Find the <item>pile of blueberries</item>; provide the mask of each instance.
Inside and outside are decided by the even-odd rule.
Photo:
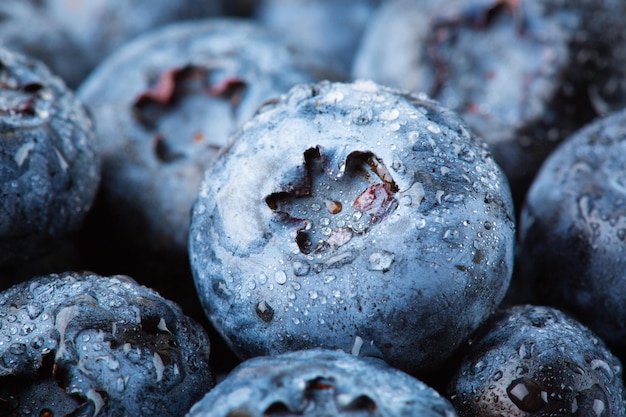
[[[623,365],[626,356],[626,3],[622,0],[102,0],[2,0],[0,10],[0,415],[12,417],[148,417],[377,416],[500,417],[537,416],[626,417]]]

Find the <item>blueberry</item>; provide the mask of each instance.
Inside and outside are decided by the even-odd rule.
[[[355,52],[367,23],[381,0],[262,0],[257,3],[255,11],[255,17],[266,26],[276,31],[287,39],[295,47],[312,51],[316,54],[326,58],[327,65],[335,65],[337,76],[347,79]]]
[[[92,111],[103,150],[104,167],[102,187],[95,213],[89,224],[100,234],[96,255],[112,250],[112,265],[117,258],[128,261],[133,276],[158,274],[168,276],[188,269],[187,241],[191,207],[197,194],[203,172],[212,162],[219,149],[228,143],[229,134],[252,115],[263,101],[288,90],[293,84],[312,80],[307,72],[299,66],[290,52],[279,40],[257,25],[239,20],[215,19],[175,24],[147,34],[121,49],[104,61],[81,86],[78,93]]]
[[[507,183],[482,143],[474,139],[457,115],[424,97],[410,95],[366,81],[350,83],[300,84],[286,95],[265,105],[235,136],[232,144],[207,172],[193,211],[190,235],[190,259],[198,292],[209,318],[241,358],[315,347],[338,349],[364,356],[383,356],[390,364],[411,373],[436,369],[500,303],[511,275],[514,229],[511,197]]]
[[[65,273],[39,277],[12,287],[0,295],[0,414],[10,416],[134,416],[181,416],[213,386],[213,378],[208,366],[209,342],[202,328],[183,314],[177,305],[125,276],[104,277],[91,274]]]
[[[312,416],[393,416],[454,417],[456,413],[448,401],[431,388],[411,376],[389,366],[379,359],[359,358],[343,352],[317,349],[287,353],[279,356],[253,358],[241,364],[190,410],[188,417],[281,416],[293,415]]]
[[[512,416],[625,416],[624,392],[621,363],[606,347],[598,337],[582,324],[555,308],[526,305],[519,305],[499,313],[480,329],[450,384],[449,395],[460,416],[469,417]]]
[[[560,141],[598,115],[623,106],[626,61],[625,44],[626,25],[622,17],[626,13],[625,2],[618,0],[578,0],[574,1],[544,0],[513,1],[509,0],[456,0],[443,3],[436,0],[401,0],[384,3],[369,25],[355,60],[353,77],[369,77],[381,83],[426,92],[445,106],[458,111],[471,128],[489,144],[496,160],[507,174],[517,207],[521,206],[525,192],[541,163]]]
[[[75,87],[85,76],[89,70],[89,65],[83,58],[79,44],[71,36],[64,27],[41,9],[37,1],[33,0],[3,0],[0,4],[0,44],[8,48],[42,61],[56,74],[60,76],[71,88]]]
[[[59,77],[53,74],[40,62],[5,49],[0,49],[0,266],[24,262],[46,252],[61,239],[80,227],[95,197],[100,179],[100,158],[96,148],[95,136],[92,121],[85,109]]]
[[[536,298],[537,302],[549,304],[571,312],[616,349],[626,349],[626,330],[623,324],[626,320],[626,261],[623,254],[626,235],[626,213],[624,209],[626,198],[626,133],[623,128],[626,118],[626,112],[622,111],[596,121],[570,137],[549,157],[532,184],[521,214],[519,255],[517,284]]]
[[[96,65],[127,42],[144,33],[173,22],[217,16],[221,13],[221,7],[218,0],[163,0],[156,3],[149,0],[93,0],[77,2],[62,0],[17,0],[35,12],[30,14],[44,17],[46,24],[45,31],[30,22],[22,22],[22,32],[26,32],[25,27],[38,34],[39,47],[33,44],[30,50],[41,51],[45,57],[50,57],[60,70],[59,74],[65,78],[72,87],[77,87]],[[59,54],[69,60],[74,68],[53,56]],[[69,47],[74,49],[76,54],[70,55],[64,50]],[[50,42],[50,36],[64,41],[59,43]],[[23,36],[23,38],[33,37],[30,33]]]

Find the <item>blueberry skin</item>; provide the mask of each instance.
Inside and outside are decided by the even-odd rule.
[[[589,121],[614,109],[622,108],[626,84],[624,80],[626,26],[622,17],[626,13],[625,2],[618,0],[577,0],[573,1],[551,0],[500,1],[486,0],[456,0],[443,3],[436,0],[402,0],[386,2],[379,9],[365,33],[353,66],[352,77],[367,77],[384,84],[417,91],[424,91],[443,105],[457,111],[473,130],[488,143],[496,160],[509,178],[516,207],[520,207],[529,185],[541,164],[558,143]]]
[[[80,47],[76,40],[72,38],[65,28],[40,8],[35,0],[3,0],[0,4],[0,14],[2,18],[0,25],[0,44],[5,47],[44,62],[52,71],[63,79],[71,89],[76,87],[89,71],[90,67],[85,61]]]
[[[155,264],[154,270],[188,268],[187,242],[191,207],[196,196],[204,171],[212,162],[219,149],[228,143],[230,133],[250,117],[265,100],[287,91],[294,84],[312,79],[286,47],[277,38],[253,23],[232,19],[209,19],[198,21],[174,24],[145,35],[119,50],[100,65],[80,87],[78,94],[91,110],[96,123],[97,135],[102,144],[104,164],[102,187],[93,224],[104,227],[110,238],[101,245],[109,248],[122,247],[120,259],[132,253],[131,263],[142,258],[142,265]]]
[[[519,271],[516,275],[516,283],[533,295],[538,302],[549,304],[571,312],[616,349],[626,349],[626,330],[623,325],[626,319],[626,261],[624,256],[626,232],[626,213],[624,209],[626,198],[626,133],[623,128],[626,118],[626,111],[621,111],[603,119],[599,119],[568,138],[546,161],[532,185],[521,213],[519,244]]]
[[[348,80],[354,55],[367,24],[381,0],[318,0],[314,1],[306,0],[260,0],[256,6],[254,13],[255,18],[263,24],[285,37],[294,47],[306,49],[312,51],[317,55],[325,57],[328,64],[335,67],[337,75],[343,77],[337,80]]]
[[[450,403],[433,389],[409,375],[391,367],[379,359],[371,358],[361,358],[339,351],[315,349],[292,352],[276,356],[257,357],[242,363],[200,401],[192,407],[186,417],[211,417],[244,416],[251,417],[292,415],[313,416],[394,416],[455,417],[456,413]]]
[[[99,183],[101,162],[96,143],[92,121],[81,102],[77,99],[60,78],[53,74],[40,62],[5,49],[0,50],[0,266],[19,263],[45,253],[58,239],[66,236],[80,227],[95,197]]]
[[[22,32],[28,32],[25,37],[31,37],[30,31],[36,31],[40,46],[37,48],[57,66],[53,66],[72,88],[76,88],[101,61],[126,43],[140,35],[173,22],[199,19],[220,15],[222,10],[218,0],[163,0],[157,3],[147,0],[91,0],[78,3],[61,0],[17,0],[33,10],[32,15],[43,16],[49,27],[44,32],[30,23],[27,31],[22,27]],[[49,42],[50,33],[55,37],[60,37],[57,33],[61,33],[65,42],[56,44]],[[55,55],[63,56],[69,59],[74,67],[62,62]],[[77,55],[68,55],[65,49],[69,47],[77,49]],[[50,32],[53,28],[59,32]]]
[[[53,411],[53,415],[90,416],[181,416],[214,385],[208,362],[210,345],[204,330],[192,320],[185,316],[177,305],[126,276],[105,277],[86,273],[65,273],[38,277],[12,287],[0,294],[0,330],[2,343],[0,349],[0,410],[4,416],[44,415],[43,410]]]
[[[458,370],[450,383],[448,395],[461,417],[493,417],[505,415],[513,417],[532,416],[625,416],[625,406],[623,395],[622,365],[599,338],[585,326],[559,310],[549,307],[526,305],[519,305],[500,312],[481,328],[465,355]]]
[[[507,288],[511,274],[514,230],[511,196],[506,181],[481,142],[475,140],[456,115],[424,97],[412,96],[364,80],[348,84],[323,82],[296,86],[285,96],[265,105],[236,135],[231,146],[207,172],[192,214],[190,237],[190,260],[198,293],[209,318],[241,358],[316,347],[339,349],[364,356],[383,356],[391,365],[411,373],[436,369],[497,306]]]

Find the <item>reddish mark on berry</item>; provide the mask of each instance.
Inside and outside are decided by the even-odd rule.
[[[392,192],[387,184],[379,183],[370,186],[354,200],[353,207],[357,210],[366,213],[373,217],[374,220],[379,219],[388,213],[392,205],[395,200]]]

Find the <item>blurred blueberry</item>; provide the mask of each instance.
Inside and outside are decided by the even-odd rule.
[[[313,51],[318,56],[325,57],[329,65],[334,66],[338,79],[347,79],[352,65],[353,58],[361,39],[362,34],[381,0],[260,0],[256,6],[254,14],[257,20],[286,38],[295,47]]]
[[[96,65],[127,42],[144,33],[170,23],[186,20],[193,20],[220,15],[222,10],[219,0],[161,0],[157,2],[146,0],[3,0],[0,6],[0,25],[1,43],[42,60],[64,79],[70,87],[76,88]]]
[[[436,369],[498,305],[507,289],[512,267],[514,227],[511,197],[507,182],[482,143],[475,139],[456,115],[424,97],[409,95],[364,80],[346,84],[325,82],[295,86],[287,95],[266,104],[236,135],[232,144],[207,172],[193,212],[190,234],[191,264],[200,298],[210,319],[241,358],[315,347],[339,349],[363,356],[382,356],[393,366],[412,373]]]
[[[383,4],[368,26],[353,65],[353,77],[367,77],[379,82],[415,91],[424,91],[443,105],[457,111],[473,130],[486,141],[509,179],[516,207],[521,206],[526,191],[541,163],[560,141],[587,122],[611,109],[624,107],[626,84],[626,3],[621,0],[578,0],[572,1],[550,0],[502,1],[490,0],[456,0],[443,2],[436,0],[394,0]]]
[[[228,143],[230,133],[248,119],[265,100],[287,91],[293,84],[312,80],[288,49],[277,39],[258,26],[242,20],[213,19],[175,24],[148,34],[120,49],[101,64],[81,86],[78,93],[92,111],[103,151],[104,167],[102,188],[94,214],[89,223],[95,229],[87,237],[96,239],[95,257],[110,255],[104,263],[106,268],[117,268],[138,278],[146,276],[175,288],[180,283],[157,279],[157,277],[184,277],[193,288],[188,265],[187,245],[191,206],[197,195],[202,175],[220,149]],[[196,298],[192,288],[186,295]]]

